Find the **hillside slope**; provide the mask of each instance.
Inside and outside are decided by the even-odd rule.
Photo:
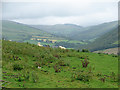
[[[118,28],[114,29],[113,30],[108,32],[109,33],[106,33],[100,37],[95,40],[95,41],[91,43],[86,46],[88,48],[92,51],[100,50],[105,49],[117,47],[119,45],[116,43],[118,40]],[[120,33],[119,34],[120,36]]]
[[[71,34],[75,33],[76,32],[80,32],[84,30],[82,29],[83,27],[77,25],[71,24],[57,24],[55,25],[32,25],[32,27],[33,27],[44,30],[45,31],[58,36],[68,37],[72,35]]]
[[[106,33],[113,30],[113,29],[117,28],[118,22],[117,21],[113,21],[113,22],[104,23],[97,25],[86,27],[82,29],[84,29],[83,32],[77,32],[76,34],[72,34],[72,37],[69,37],[76,40],[88,40],[92,39],[97,38]]]
[[[49,25],[32,25],[32,27],[33,27],[44,30],[45,31],[55,35],[66,37],[73,40],[80,40],[78,41],[83,40],[88,40],[97,38],[106,33],[112,30],[117,27],[117,23],[118,25],[117,21],[114,21],[110,22],[104,23],[97,25],[85,27],[82,27],[77,25],[69,24],[65,24]]]
[[[118,57],[114,55],[99,54],[87,52],[81,52],[74,50],[65,50],[58,48],[40,47],[36,45],[27,43],[22,43],[6,41],[3,40],[2,55],[2,80],[0,80],[1,83],[2,81],[2,86],[8,88],[118,88],[118,78],[117,80],[118,74]]]
[[[50,37],[54,36],[50,34],[45,32],[46,31],[44,31],[31,27],[30,26],[19,23],[18,23],[11,21],[3,20],[2,23],[2,34],[3,38],[7,39],[8,40],[19,41],[23,41],[29,39],[33,36],[35,35],[42,36],[46,36]]]
[[[79,41],[72,41],[63,37],[57,36],[44,31],[40,29],[37,29],[28,25],[26,25],[24,24],[11,21],[7,21],[3,20],[2,25],[2,36],[5,40],[9,40],[21,42],[28,42],[34,44],[32,43],[37,44],[38,44],[39,41],[41,44],[41,45],[45,45],[56,46],[54,45],[60,46],[61,44],[61,42],[65,42],[69,41],[68,42],[72,42],[74,46],[75,43],[76,45],[76,42],[80,44],[80,43],[85,44]],[[69,47],[71,43],[68,43],[67,46],[68,47]]]
[[[45,30],[37,29],[28,25],[25,25],[23,24],[10,21],[3,21],[2,28],[3,30],[2,35],[4,39],[10,40],[22,42],[29,42],[37,44],[41,40],[30,40],[33,39],[39,39],[43,40],[44,39],[48,40],[50,39],[55,41],[56,39],[56,43],[51,43],[41,42],[43,45],[48,44],[60,46],[60,45],[68,48],[72,48],[79,49],[86,48],[92,51],[100,50],[105,49],[116,47],[118,46],[117,43],[118,42],[117,37],[118,39],[117,32],[118,34],[117,27],[117,23],[116,21],[114,22],[105,23],[100,25],[95,26],[87,27],[86,28],[71,24],[65,24],[61,25],[61,24],[51,26],[46,27],[48,26],[44,25],[46,26],[41,26],[41,27],[48,28],[53,28],[53,26],[54,26],[54,29],[52,30],[47,29]],[[72,41],[72,39],[79,40],[83,39],[82,40],[82,41]],[[96,40],[95,41],[91,43],[89,40],[91,40],[92,39]],[[54,30],[56,34],[59,34],[60,35],[56,36],[52,34],[54,34]],[[57,37],[60,36],[63,35],[63,37],[67,37],[67,38],[63,38]],[[50,35],[47,31],[50,31],[51,33]],[[65,35],[61,34],[59,33],[65,33],[63,34]],[[83,41],[85,40],[87,40],[87,41]],[[64,31],[66,32],[61,32]],[[87,43],[88,45],[85,44]],[[74,30],[73,28],[74,26]],[[75,34],[76,33],[78,34]],[[80,36],[77,36],[78,35]],[[32,37],[33,36],[35,37]]]

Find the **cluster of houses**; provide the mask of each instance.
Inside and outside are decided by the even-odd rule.
[[[55,40],[43,39],[31,38],[31,40],[35,40],[41,42],[54,43],[56,43],[57,40]]]
[[[52,48],[56,48],[67,49],[65,47],[61,46],[52,46]],[[40,42],[38,42],[38,46],[49,47],[51,46],[48,45],[41,45]]]

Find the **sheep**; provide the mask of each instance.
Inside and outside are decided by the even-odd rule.
[[[67,49],[65,47],[59,46],[59,48],[63,49]]]
[[[11,41],[13,40],[8,40]]]
[[[41,42],[38,42],[38,46],[44,46],[39,43]]]
[[[38,69],[41,69],[40,65],[39,67],[38,65]]]

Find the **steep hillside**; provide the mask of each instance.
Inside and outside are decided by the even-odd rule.
[[[88,40],[100,37],[102,35],[116,28],[118,24],[118,22],[116,21],[112,22],[110,22],[97,25],[83,28],[84,29],[83,32],[78,32],[75,34],[70,35],[73,37],[69,37],[72,39],[79,40]]]
[[[44,36],[50,37],[54,36],[50,34],[45,32],[46,31],[44,31],[31,27],[30,26],[19,23],[15,23],[17,22],[3,20],[2,23],[2,34],[3,38],[7,39],[7,40],[22,41],[30,39],[31,37],[36,35],[37,36]]]
[[[107,33],[98,38],[93,42],[87,45],[86,47],[90,49],[92,51],[100,50],[105,49],[116,47],[119,45],[116,43],[118,40],[118,34],[120,35],[120,33],[118,33],[118,32],[118,28],[115,28],[117,29],[112,29],[114,30],[110,31]]]
[[[0,80],[0,82],[2,85],[2,87],[11,88],[118,88],[118,57],[115,55],[98,54],[89,52],[80,52],[78,49],[77,51],[72,49],[68,50],[67,48],[66,50],[58,48],[40,47],[36,45],[27,43],[22,43],[6,41],[3,41],[2,54],[2,80]]]

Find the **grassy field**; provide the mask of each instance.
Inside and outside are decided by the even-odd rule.
[[[3,87],[12,88],[117,88],[118,86],[118,56],[116,55],[99,54],[95,53],[87,52],[80,52],[79,50],[69,49],[64,50],[59,48],[40,47],[36,45],[27,43],[22,43],[6,41],[3,41],[3,50],[2,55],[3,53],[2,59],[3,57],[2,65],[3,63],[2,70],[3,77],[2,85]]]

